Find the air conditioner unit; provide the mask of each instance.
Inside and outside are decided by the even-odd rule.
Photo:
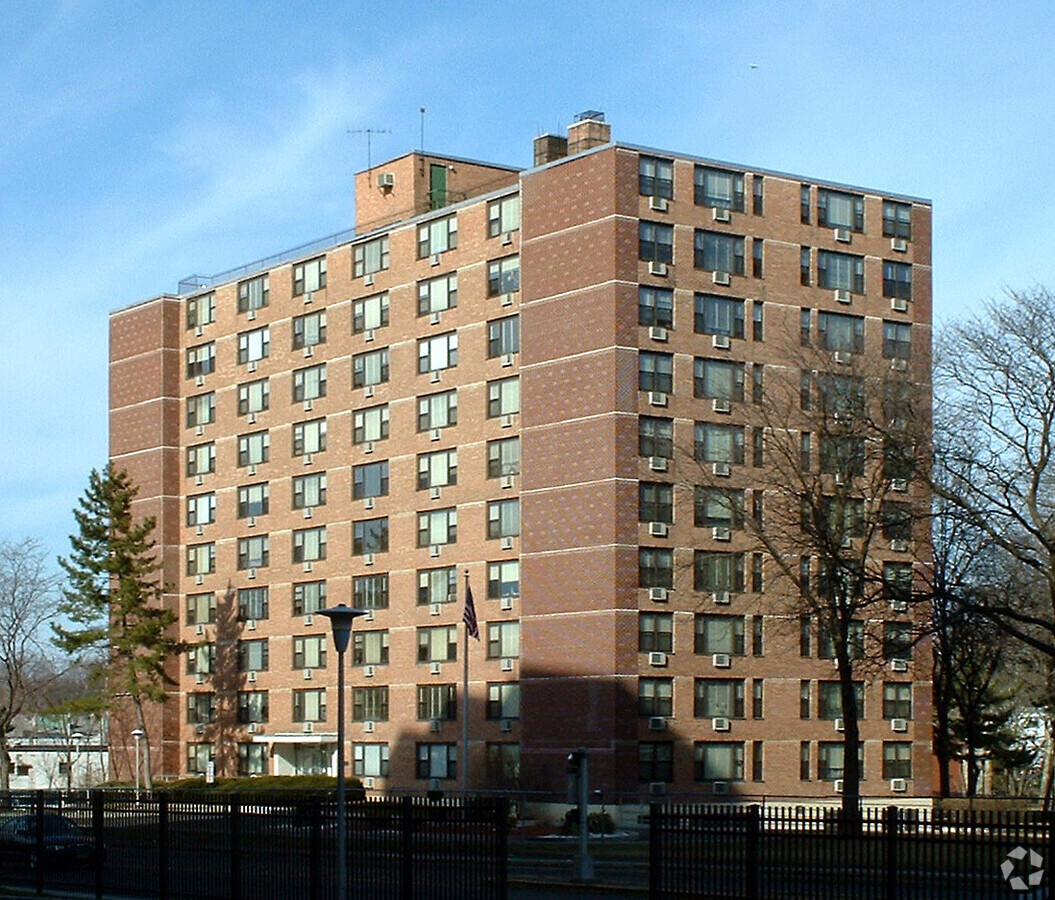
[[[843,537],[841,544],[841,549],[850,549],[852,546],[852,538],[848,535]]]
[[[436,253],[431,256],[430,261],[430,266],[439,266],[441,259],[440,253]]]
[[[374,449],[374,441],[366,441],[363,445],[363,453],[368,454],[373,453]]]
[[[722,334],[712,334],[712,347],[715,349],[730,349],[731,345],[731,341],[730,336]]]
[[[839,289],[835,291],[835,300],[840,303],[847,304],[851,303],[852,298],[849,290],[843,289]]]
[[[505,475],[500,477],[500,487],[503,489],[511,489],[514,485],[513,475]]]
[[[247,474],[251,476],[256,475],[256,464],[250,463],[247,469]]]
[[[304,668],[302,674],[304,680],[311,680],[313,676],[313,670],[310,668]]]
[[[308,453],[303,455],[302,461],[304,465],[311,465],[313,461],[313,455],[310,453]]]
[[[651,782],[649,785],[649,794],[653,796],[660,796],[665,794],[667,789],[666,783],[662,782]]]
[[[501,549],[506,550],[513,550],[513,537],[503,537],[501,540]]]
[[[500,726],[501,731],[508,733],[512,731],[513,724],[511,719],[502,719]]]
[[[303,733],[309,734],[314,732],[314,722],[303,722]]]
[[[834,237],[837,242],[844,243],[851,243],[851,233],[849,229],[843,228],[834,228]]]
[[[833,789],[835,793],[842,793],[843,791],[844,779],[836,779],[833,783]]]
[[[257,671],[249,671],[247,674],[247,681],[254,684],[257,680]]]
[[[429,608],[429,612],[431,616],[436,616],[440,615],[441,611],[441,605],[438,603],[432,603]]]
[[[648,598],[650,601],[661,602],[666,602],[668,599],[668,589],[665,587],[650,587],[648,590]]]
[[[201,474],[197,474],[195,477],[195,485],[204,485],[204,476]]]
[[[197,624],[195,630],[195,635],[205,635],[205,629],[204,624]]]
[[[503,658],[501,661],[501,670],[504,671],[509,672],[513,671],[514,665],[514,660],[511,658]]]
[[[204,581],[203,575],[199,573],[195,575],[195,585],[202,585]]]
[[[363,722],[364,733],[373,733],[375,729],[375,722],[368,720]]]
[[[890,780],[890,790],[893,792],[905,792],[907,788],[906,779],[902,778],[894,778]]]
[[[893,479],[891,482],[891,490],[895,492],[907,492],[907,480],[903,479]]]
[[[364,566],[373,566],[375,562],[375,554],[371,553],[368,553],[363,555],[363,562]]]
[[[729,793],[729,786],[727,782],[717,781],[712,783],[712,793],[716,795],[725,795]]]
[[[713,271],[712,274],[712,284],[719,285],[728,286],[731,280],[729,272]]]
[[[200,436],[200,435],[204,435],[205,431],[204,426],[205,425],[199,424],[196,427],[196,434]]]
[[[897,732],[906,732],[908,729],[908,723],[906,719],[902,718],[895,718],[891,720],[891,730]]]
[[[712,208],[712,217],[713,221],[727,223],[731,221],[731,214],[729,209],[717,207]]]
[[[439,733],[442,728],[442,721],[439,719],[431,719],[429,729],[433,733]]]
[[[717,732],[725,732],[729,731],[731,727],[730,720],[726,717],[714,717],[712,720],[712,729]]]
[[[843,717],[839,717],[834,719],[834,727],[837,732],[845,732],[845,723]]]
[[[195,673],[195,682],[198,684],[203,684],[205,679],[204,678],[204,673]]]
[[[500,427],[504,428],[508,428],[512,427],[513,423],[513,418],[511,414],[506,414],[501,417]]]
[[[891,249],[898,252],[906,252],[908,248],[908,243],[904,238],[892,237],[891,240]]]
[[[375,505],[375,498],[371,497],[365,497],[364,500],[364,510],[372,510]]]
[[[437,675],[441,674],[442,670],[441,663],[437,662],[432,662],[430,665],[430,674]]]
[[[662,407],[666,407],[668,403],[668,394],[661,392],[650,391],[648,395],[648,401],[651,406]]]
[[[380,189],[389,189],[394,188],[395,182],[395,175],[391,172],[383,172],[378,174],[377,179],[377,184]]]
[[[205,733],[205,728],[204,724],[198,724],[196,727],[196,734],[201,735]]]
[[[715,653],[712,657],[712,663],[715,668],[729,668],[731,665],[731,658],[729,654],[723,653]]]
[[[731,474],[731,465],[727,462],[714,462],[712,465],[712,472],[715,476],[722,477],[729,477]]]
[[[513,305],[514,301],[514,294],[511,292],[502,295],[501,304],[503,306],[509,306]]]
[[[513,597],[502,597],[500,600],[500,609],[507,611],[513,609]]]
[[[712,600],[717,605],[728,605],[731,601],[731,592],[724,590],[720,590],[712,592]]]
[[[430,319],[430,324],[436,325],[441,323],[442,316],[440,311],[434,311],[430,313],[429,321]]]
[[[513,355],[510,353],[506,353],[501,356],[501,367],[509,367],[513,365]]]
[[[303,518],[307,519],[311,519],[313,516],[313,509],[310,507],[305,507],[303,513]]]
[[[667,726],[666,718],[661,716],[655,716],[649,718],[649,729],[655,731],[661,731],[666,730],[666,724]]]
[[[375,386],[371,384],[367,384],[364,388],[364,397],[369,398],[373,397],[375,393]]]
[[[248,571],[247,576],[249,580],[255,580],[257,575],[256,568],[249,568]]]
[[[899,312],[908,312],[908,301],[902,298],[893,298],[891,301],[891,310]]]
[[[908,661],[904,659],[892,659],[890,662],[891,670],[895,672],[901,672],[903,673],[908,671]]]
[[[441,488],[438,486],[434,486],[430,488],[429,494],[430,499],[441,499]]]
[[[364,342],[372,342],[375,338],[376,334],[375,329],[369,328],[364,330]]]
[[[312,626],[314,621],[313,614],[305,614],[303,618],[303,624],[306,626]]]
[[[653,667],[665,667],[667,664],[667,653],[660,651],[650,651],[648,657],[649,665]]]
[[[513,234],[510,232],[506,232],[502,234],[502,238],[501,242],[503,246],[510,246],[513,242]]]
[[[204,375],[197,375],[195,381],[196,386],[204,386],[205,382]]]
[[[731,404],[730,400],[722,398],[714,398],[712,401],[712,411],[716,413],[731,413]]]
[[[311,411],[313,408],[313,402],[311,399],[303,400],[303,411]]]
[[[892,371],[906,371],[908,364],[907,360],[903,358],[896,358],[891,361],[891,365],[890,367]]]
[[[847,479],[843,472],[836,472],[834,475],[834,484],[838,486],[843,486],[847,484]]]
[[[376,674],[376,669],[375,665],[365,665],[363,671],[364,677],[372,677]]]
[[[668,273],[668,267],[665,262],[655,261],[650,261],[648,265],[648,271],[650,275],[661,277],[666,277]]]
[[[649,208],[652,210],[664,212],[668,211],[669,207],[669,202],[667,198],[655,196],[649,196]]]
[[[648,528],[649,536],[666,537],[668,534],[668,524],[661,522],[650,522]]]
[[[373,273],[369,273],[364,276],[364,286],[372,286],[375,281],[375,277]]]
[[[371,609],[367,609],[363,618],[363,622],[370,622],[374,621],[374,611]]]
[[[248,363],[247,368],[249,372],[257,372],[258,364],[256,360],[249,360]]]
[[[903,539],[895,539],[890,541],[890,547],[891,551],[900,552],[906,552],[908,549],[908,541]]]
[[[653,456],[649,458],[648,462],[650,470],[654,471],[665,472],[668,468],[668,462],[666,458]]]
[[[247,630],[252,631],[257,630],[257,620],[253,619],[246,619],[246,626]]]
[[[313,355],[313,345],[308,345],[304,347],[303,356],[306,358],[311,358]]]
[[[362,778],[362,783],[364,788],[373,789],[375,786],[375,780],[374,776],[366,776]]]
[[[714,526],[711,531],[712,539],[718,541],[727,542],[731,540],[731,528],[724,526]]]
[[[441,554],[440,545],[430,545],[430,557],[434,558],[438,558]]]
[[[666,328],[661,326],[650,326],[649,331],[649,338],[656,341],[665,342],[668,340],[668,332]]]
[[[252,734],[256,734],[258,731],[258,724],[255,722],[249,722],[247,729],[248,733]]]

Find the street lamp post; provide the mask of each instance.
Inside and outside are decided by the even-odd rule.
[[[140,801],[140,779],[141,775],[140,754],[140,741],[144,734],[142,729],[136,727],[131,733],[135,743],[135,798],[137,805]]]
[[[338,657],[338,704],[337,801],[337,842],[338,846],[337,891],[338,900],[347,900],[347,839],[345,757],[344,749],[345,739],[345,656],[350,640],[354,619],[367,614],[366,610],[352,608],[344,604],[318,611],[330,619],[334,642]]]

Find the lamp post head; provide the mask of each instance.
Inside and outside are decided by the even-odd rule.
[[[367,614],[366,610],[352,608],[342,603],[327,609],[319,610],[318,613],[330,618],[335,647],[338,653],[343,654],[347,649],[350,639],[354,619]]]

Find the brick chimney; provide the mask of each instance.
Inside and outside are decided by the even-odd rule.
[[[573,124],[568,127],[568,155],[573,155],[581,153],[594,147],[606,144],[611,141],[611,124],[604,122],[604,113],[596,110],[587,110],[576,115]]]

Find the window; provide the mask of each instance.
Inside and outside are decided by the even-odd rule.
[[[325,256],[293,265],[293,296],[299,296],[313,292],[326,287],[327,279],[327,261]]]
[[[327,316],[324,310],[305,315],[294,317],[292,321],[292,349],[299,349],[308,348],[325,343],[326,337]]]
[[[697,678],[695,682],[694,707],[694,717],[699,718],[725,718],[740,719],[744,718],[744,681],[740,679],[703,679]]]
[[[456,272],[418,282],[418,316],[436,313],[456,307],[458,299],[458,277]]]
[[[419,721],[440,720],[447,720],[454,721],[457,717],[457,694],[455,684],[428,684],[417,686],[417,717]]]
[[[445,334],[418,341],[418,373],[435,372],[456,366],[458,361],[458,339],[455,331]],[[387,350],[386,353],[386,371],[385,380],[387,380]]]
[[[518,559],[508,561],[492,562],[488,563],[488,599],[510,598],[519,596],[519,587],[520,565]]]
[[[352,692],[352,720],[357,722],[370,721],[387,721],[389,717],[389,690],[387,686],[380,687],[354,688]]]
[[[887,779],[912,779],[912,742],[894,742],[883,742],[883,759],[882,778]]]
[[[892,602],[899,601],[908,603],[912,598],[913,578],[912,563],[883,563],[883,588],[885,597]]]
[[[764,780],[763,774],[764,770],[763,765],[764,742],[760,740],[756,740],[752,742],[752,780],[756,782],[760,782]]]
[[[800,680],[799,703],[799,717],[802,719],[811,719],[811,682],[808,680]],[[807,647],[807,651],[801,655],[809,656]]]
[[[312,562],[326,559],[327,551],[327,531],[325,525],[312,528],[293,530],[292,539],[292,561],[296,563]]]
[[[743,338],[745,334],[744,323],[744,300],[701,294],[695,294],[694,329],[696,333],[727,336],[733,338]]]
[[[761,404],[764,400],[764,366],[760,363],[754,363],[752,366],[752,402],[756,404]]]
[[[489,501],[487,505],[488,523],[487,535],[489,539],[512,537],[520,536],[520,512],[519,499],[513,499],[494,501]]]
[[[883,297],[902,299],[908,301],[912,300],[912,268],[910,264],[888,261],[883,261]]]
[[[212,391],[205,394],[189,397],[187,401],[186,416],[186,423],[188,427],[209,424],[215,420],[215,395]]]
[[[493,358],[518,353],[520,349],[519,317],[515,315],[488,322],[488,357]]]
[[[443,626],[417,627],[418,662],[440,662],[455,661],[457,657],[457,625]]]
[[[670,394],[673,390],[673,354],[644,351],[639,351],[639,390],[646,391]]]
[[[694,777],[696,781],[742,781],[744,777],[744,746],[742,742],[697,742],[694,746]]]
[[[665,741],[663,742],[639,742],[638,747],[638,779],[644,783],[673,782],[673,742]]]
[[[885,622],[883,628],[883,657],[888,660],[894,659],[908,660],[912,658],[914,640],[911,624],[902,622]]]
[[[389,237],[385,235],[353,246],[353,277],[357,278],[370,275],[389,267]]]
[[[238,312],[241,313],[262,308],[268,305],[269,299],[269,274],[266,273],[241,282],[238,286]]]
[[[293,690],[293,721],[298,723],[309,722],[325,722],[327,717],[326,704],[326,693],[325,689]]]
[[[325,581],[311,581],[307,582],[294,583],[292,587],[292,611],[294,616],[309,615],[327,607],[327,587]],[[355,602],[356,607],[361,606],[360,602]]]
[[[203,724],[213,722],[215,714],[215,695],[211,692],[198,692],[187,694],[187,724]]]
[[[387,777],[389,773],[389,748],[387,743],[354,743],[353,748],[353,774],[358,777]]]
[[[419,743],[416,748],[417,754],[416,777],[420,779],[437,780],[454,780],[457,776],[457,744],[439,744]]]
[[[269,616],[269,590],[266,586],[256,588],[242,588],[238,590],[238,616],[240,621],[255,620],[266,620]]]
[[[743,528],[744,500],[744,492],[740,490],[729,490],[696,486],[694,492],[694,523],[696,527],[702,527],[738,529]]]
[[[209,574],[215,571],[215,543],[205,543],[187,546],[186,571],[187,576]]]
[[[353,577],[353,602],[356,607],[364,609],[383,609],[389,607],[389,578],[387,573],[376,573],[376,574],[357,576]]]
[[[673,291],[669,289],[663,289],[641,286],[639,290],[639,325],[658,326],[669,328],[673,326]]]
[[[312,509],[326,504],[327,476],[325,472],[319,472],[298,476],[294,476],[292,480],[292,509]]]
[[[488,296],[497,296],[517,292],[520,287],[520,263],[519,256],[512,256],[489,262],[488,267]]]
[[[908,683],[894,683],[888,682],[883,685],[883,718],[887,720],[895,718],[912,719],[912,685]]]
[[[238,640],[237,649],[239,672],[260,671],[267,671],[269,667],[269,648],[267,639]]]
[[[326,363],[295,370],[293,374],[293,402],[309,401],[326,396]]]
[[[846,538],[863,538],[866,532],[864,500],[860,498],[852,498],[841,496],[823,496],[819,504],[820,522],[822,526],[826,526],[827,538],[833,545],[840,546]]]
[[[389,634],[387,630],[353,632],[353,665],[380,665],[387,664],[389,660]]]
[[[756,657],[760,657],[764,655],[764,617],[761,615],[756,615],[752,617],[752,655]],[[756,552],[755,557],[761,563],[761,554]]]
[[[820,226],[864,232],[864,196],[850,194],[819,188],[817,192],[817,221]]]
[[[352,496],[355,500],[389,495],[389,462],[385,461],[353,466],[353,481]]]
[[[818,285],[823,288],[848,291],[854,293],[864,293],[864,257],[823,250],[818,250]]]
[[[811,248],[803,245],[800,249],[800,284],[808,287],[811,283]]]
[[[269,560],[269,537],[264,535],[242,538],[238,539],[238,552],[237,569],[242,570],[253,568],[259,568],[268,566]]]
[[[911,359],[911,324],[905,323],[883,321],[883,358],[907,360]]]
[[[673,245],[674,229],[672,225],[641,221],[639,227],[639,259],[645,261],[667,263],[673,263]]]
[[[811,186],[808,184],[800,184],[800,221],[804,224],[809,224],[811,220],[811,215],[810,211],[811,207]]]
[[[520,474],[520,441],[519,437],[488,441],[488,478],[504,477]]]
[[[744,464],[744,430],[742,426],[721,425],[697,422],[695,426],[695,458],[699,461],[733,464]]]
[[[212,643],[201,643],[188,648],[186,657],[187,663],[187,674],[211,674],[215,668],[216,645]]]
[[[269,718],[269,699],[267,691],[239,691],[238,696],[238,722],[243,723],[266,723]]]
[[[673,161],[641,155],[639,159],[639,193],[643,196],[673,199]]]
[[[457,539],[457,511],[455,507],[418,513],[418,547],[436,546],[455,543]]]
[[[452,215],[418,225],[418,259],[434,256],[458,247],[458,223],[456,215]]]
[[[847,650],[851,659],[862,659],[864,655],[864,626],[862,621],[855,620],[848,623],[846,633]],[[822,622],[818,630],[818,657],[824,659],[836,659],[836,636]],[[823,590],[822,586],[819,590]]]
[[[187,300],[186,313],[186,328],[200,328],[215,321],[216,307],[215,294],[211,292]]]
[[[452,603],[456,601],[457,587],[457,568],[452,566],[438,568],[418,570],[418,590],[417,601],[418,605],[427,605]]]
[[[656,716],[669,717],[673,716],[673,678],[658,678],[638,677],[638,715],[644,717],[652,717]]]
[[[739,275],[744,275],[744,237],[697,230],[695,234],[695,267],[701,270]]]
[[[818,314],[818,331],[821,347],[826,350],[852,353],[860,353],[864,351],[864,317],[821,311]]]
[[[833,781],[843,777],[844,754],[844,745],[840,742],[818,742],[818,764],[817,779],[823,781]]]
[[[661,587],[669,589],[673,589],[673,551],[668,548],[639,548],[639,586],[644,588]]]
[[[319,669],[326,668],[327,650],[327,637],[323,635],[293,637],[293,652],[292,665],[293,669]]]
[[[858,477],[864,475],[865,441],[863,437],[822,434],[820,440],[820,468],[823,473],[840,475],[845,478]]]
[[[695,653],[700,654],[722,653],[734,656],[745,656],[744,631],[744,617],[709,614],[696,614],[695,619]]]
[[[487,629],[487,655],[489,659],[500,658],[518,658],[520,654],[520,622],[507,622],[489,623]]]
[[[764,211],[764,176],[755,173],[752,177],[753,201],[753,215],[763,215]]]
[[[389,544],[389,538],[388,517],[383,517],[365,520],[360,520],[353,523],[353,544],[352,555],[357,556],[387,552]]]
[[[911,240],[912,235],[911,222],[911,205],[894,201],[883,200],[883,235],[887,237],[893,237]]]
[[[208,771],[209,763],[214,761],[214,745],[210,743],[195,743],[187,745],[187,770],[188,774],[204,775]]]
[[[488,236],[493,237],[510,233],[519,229],[521,221],[520,208],[520,198],[518,194],[492,201],[488,205]]]
[[[418,467],[417,489],[421,490],[452,485],[457,483],[457,449],[450,449],[421,454],[417,456]]]
[[[756,278],[760,278],[764,277],[764,240],[756,237],[752,239],[752,276]]]
[[[207,593],[188,594],[186,598],[186,625],[211,624],[215,621],[216,604],[215,595],[212,591]]]
[[[201,377],[215,371],[215,344],[211,342],[199,346],[188,348],[186,352],[186,378]]]
[[[238,401],[237,410],[239,416],[256,414],[269,409],[269,379],[265,378],[250,382],[238,385]]]
[[[215,521],[216,509],[216,497],[214,493],[205,493],[187,497],[187,525],[194,526],[209,524]]]
[[[799,780],[808,782],[811,778],[811,746],[809,741],[800,741],[799,768]]]
[[[837,681],[820,681],[818,685],[818,718],[825,720],[834,720],[843,716],[843,709],[841,693],[841,683]],[[863,719],[865,715],[864,694],[864,682],[854,682],[854,688],[856,712],[858,719]]]
[[[352,361],[352,386],[356,388],[372,386],[389,381],[389,352],[388,347],[364,353],[354,355]]]
[[[699,205],[742,212],[744,211],[744,175],[740,173],[696,165],[694,173],[695,192],[694,197],[695,203]]]
[[[640,482],[639,487],[639,522],[659,522],[673,524],[673,485],[669,484],[646,482]]]
[[[492,418],[520,413],[520,390],[519,377],[514,377],[488,382],[488,417]]]
[[[722,360],[696,358],[694,362],[694,396],[698,398],[711,398],[732,401],[744,401],[744,364]]]
[[[673,420],[669,419],[645,416],[641,416],[638,423],[639,439],[639,455],[646,457],[657,457],[669,459],[673,459]]]
[[[436,429],[440,429],[457,424],[457,395],[455,390],[418,397],[418,432]]]
[[[188,447],[187,454],[187,476],[209,474],[215,471],[216,450],[214,442],[209,442]]]
[[[880,516],[883,538],[892,541],[908,541],[912,539],[913,514],[910,504],[902,502],[884,500],[881,504]],[[907,584],[911,591],[911,575],[909,574]],[[897,574],[903,577],[902,571]]]
[[[245,332],[239,333],[237,338],[238,342],[237,361],[240,364],[255,363],[269,356],[270,332],[269,327],[264,327]]]
[[[856,376],[836,375],[824,373],[816,375],[817,392],[821,411],[838,422],[842,416],[862,416],[865,409],[865,390],[862,378]],[[803,408],[807,409],[811,406],[807,403]],[[803,390],[805,396],[806,388],[805,383]]]
[[[492,683],[487,685],[488,693],[486,715],[488,719],[493,720],[497,719],[506,720],[519,719],[520,685],[515,683]]]
[[[673,615],[669,613],[656,613],[640,612],[639,617],[638,652],[673,652]]]
[[[389,293],[382,293],[353,301],[352,308],[352,319],[353,333],[359,334],[368,331],[374,331],[389,324]]]
[[[389,408],[387,404],[379,406],[358,410],[353,413],[353,443],[357,445],[387,439],[389,435]]]
[[[295,423],[292,428],[292,452],[294,456],[300,456],[322,452],[326,449],[326,436],[327,430],[325,417],[301,423]]]
[[[713,552],[696,550],[694,561],[694,590],[719,592],[723,591],[742,592],[744,588],[744,555],[739,553]]]
[[[246,518],[251,516],[264,515],[269,511],[269,487],[267,482],[251,485],[241,486],[238,490],[238,518]]]

